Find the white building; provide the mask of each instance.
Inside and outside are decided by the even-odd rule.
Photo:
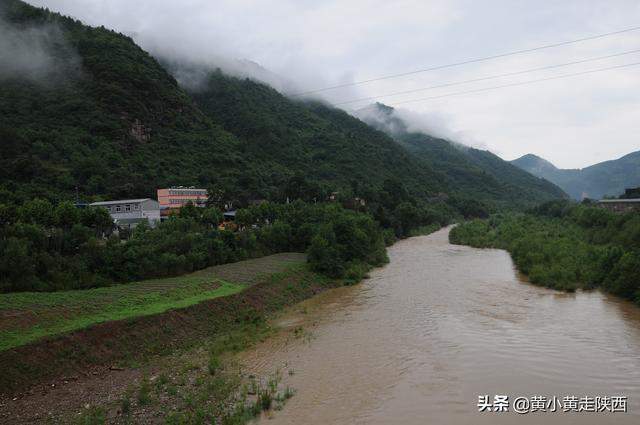
[[[160,206],[158,202],[148,197],[143,199],[136,199],[96,202],[89,205],[94,206],[103,207],[108,210],[115,223],[118,227],[122,227],[133,228],[142,221],[146,220],[151,227],[155,227],[156,224],[160,222]]]

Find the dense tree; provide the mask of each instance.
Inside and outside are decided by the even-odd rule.
[[[377,223],[367,214],[345,209],[338,204],[312,204],[299,201],[289,204],[265,203],[237,211],[237,218],[242,224],[242,230],[235,232],[218,230],[217,225],[222,217],[217,207],[199,208],[189,204],[154,229],[142,222],[130,234],[120,231],[122,237],[108,236],[112,223],[105,209],[91,207],[81,209],[64,202],[53,207],[45,201],[31,201],[20,207],[20,214],[4,223],[0,230],[0,291],[43,291],[86,288],[153,277],[177,275],[214,265],[285,251],[310,251],[309,264],[316,270],[334,277],[342,277],[351,270],[351,278],[374,265],[382,264],[386,259],[383,234]],[[320,249],[318,238],[329,242],[328,254]],[[36,219],[25,216],[29,212],[34,212]],[[49,215],[44,214],[44,206],[48,206]]]
[[[529,214],[506,214],[494,215],[488,220],[475,220],[456,227],[450,234],[451,241],[479,247],[494,247],[506,249],[510,252],[519,270],[528,275],[532,282],[558,289],[571,291],[580,288],[601,288],[619,296],[640,302],[640,213],[615,214],[604,209],[587,204],[581,205],[565,201],[549,203],[534,209]]]

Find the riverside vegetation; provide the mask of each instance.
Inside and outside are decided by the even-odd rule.
[[[156,361],[151,367],[142,367],[138,379],[120,388],[113,400],[97,403],[81,409],[79,418],[65,412],[59,419],[91,424],[114,423],[130,423],[147,422],[153,419],[168,424],[194,424],[215,423],[230,425],[247,423],[264,413],[269,415],[271,410],[280,410],[295,393],[295,389],[281,384],[283,371],[290,374],[296,373],[290,368],[278,369],[265,376],[248,375],[233,358],[233,354],[248,348],[272,334],[272,330],[268,322],[258,315],[247,321],[226,327],[214,338],[208,337],[198,341],[197,346],[184,351],[177,351]],[[293,268],[267,278],[273,285],[289,279],[292,274],[300,278],[299,269]],[[301,282],[304,287],[308,278],[302,277]]]
[[[265,329],[243,329],[229,334],[217,343],[206,343],[197,352],[175,357],[165,361],[162,368],[154,374],[144,373],[138,381],[127,386],[118,399],[111,402],[97,404],[81,410],[76,422],[86,424],[121,423],[136,423],[154,419],[170,425],[216,423],[224,425],[238,425],[246,423],[273,410],[280,410],[295,393],[294,389],[281,383],[283,370],[278,369],[263,378],[243,373],[240,366],[232,361],[222,363],[221,356],[246,348],[254,342],[267,335]],[[294,370],[288,368],[287,373],[294,374]],[[230,345],[236,348],[230,350]]]
[[[574,291],[578,288],[590,289],[597,288],[640,304],[640,213],[616,214],[588,203],[578,204],[565,201],[557,201],[544,204],[526,213],[497,214],[485,220],[475,220],[457,226],[450,233],[450,242],[483,248],[487,247],[505,249],[510,253],[518,269],[529,277],[530,282],[559,290]]]
[[[298,200],[288,204],[264,203],[237,211],[236,220],[240,230],[235,232],[217,230],[220,212],[215,207],[199,208],[189,205],[181,209],[180,214],[152,229],[146,226],[137,227],[127,241],[111,235],[106,241],[101,235],[109,218],[102,209],[79,209],[63,202],[56,207],[44,200],[34,200],[15,208],[5,208],[3,232],[7,256],[3,256],[1,267],[14,278],[5,280],[4,290],[12,293],[0,294],[0,312],[3,316],[0,362],[4,372],[1,382],[6,391],[14,391],[59,375],[102,365],[143,362],[152,356],[218,339],[245,326],[248,333],[260,334],[252,325],[265,322],[267,315],[330,287],[359,282],[371,267],[387,261],[385,244],[406,235],[431,231],[448,222],[447,209],[419,208],[408,201],[400,202],[394,226],[383,229],[370,214],[346,209],[338,203],[311,204]],[[306,253],[308,265],[299,264],[271,277],[261,260],[265,254],[293,250]],[[256,286],[239,278],[245,273],[238,270],[256,266],[266,274]],[[135,278],[171,276],[222,263],[226,264],[181,277],[132,282]],[[220,267],[237,267],[234,273],[219,275]],[[250,263],[230,263],[256,256]],[[297,262],[301,263],[305,256],[298,253]],[[112,286],[122,280],[130,283]],[[22,244],[22,250],[10,249]],[[41,292],[23,292],[35,289]]]
[[[311,204],[299,200],[289,204],[266,203],[238,210],[236,222],[242,230],[235,232],[217,229],[222,213],[215,207],[205,208],[185,207],[175,216],[153,229],[143,225],[137,227],[129,239],[122,241],[119,236],[102,237],[111,227],[111,220],[106,211],[98,208],[77,209],[73,204],[63,202],[54,207],[49,201],[36,199],[17,207],[0,205],[0,290],[4,292],[82,289],[157,277],[174,276],[216,265],[282,252],[308,252],[308,260],[312,269],[335,278],[347,278],[356,282],[370,266],[380,265],[386,261],[385,243],[389,244],[397,237],[407,236],[422,226],[447,224],[452,214],[452,208],[419,207],[408,201],[400,202],[393,215],[377,217],[386,225],[384,230],[372,215],[347,209],[338,204],[327,203]]]

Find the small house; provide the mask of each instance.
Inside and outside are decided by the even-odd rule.
[[[178,186],[165,189],[157,189],[157,195],[160,206],[170,209],[178,209],[190,203],[199,207],[204,207],[208,199],[207,190],[193,187]]]
[[[134,199],[96,202],[91,204],[91,206],[106,208],[117,226],[121,228],[127,228],[131,229],[135,227],[141,222],[146,221],[151,227],[155,227],[160,221],[160,206],[158,202],[150,198]]]

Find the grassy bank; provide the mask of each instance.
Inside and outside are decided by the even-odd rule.
[[[476,220],[459,225],[450,232],[451,243],[464,244],[480,248],[487,247],[505,249],[510,253],[518,269],[529,277],[530,282],[560,290],[573,291],[579,288],[588,289],[599,288],[640,304],[640,213],[615,214],[600,208],[563,202],[555,202],[540,207],[525,214],[505,214],[492,216],[489,220]]]
[[[171,309],[159,314],[137,316],[122,320],[103,322],[72,332],[48,338],[43,338],[29,344],[13,348],[0,352],[0,393],[7,395],[59,376],[82,373],[93,368],[108,368],[114,365],[137,365],[156,355],[166,355],[179,350],[203,344],[205,340],[223,338],[230,333],[247,326],[257,326],[264,322],[268,314],[312,296],[328,288],[342,285],[342,281],[327,278],[310,271],[306,264],[290,266],[283,271],[258,278],[258,282],[235,294],[203,301],[185,308]],[[243,261],[245,270],[256,260]]]
[[[183,308],[208,300],[237,293],[259,280],[263,276],[283,271],[292,266],[298,266],[304,263],[305,255],[296,253],[288,253],[274,255],[253,260],[211,267],[182,277],[150,280],[108,287],[49,293],[18,293],[0,294],[0,352],[33,342],[43,337],[52,336],[84,328],[99,323],[162,313],[170,309]]]

